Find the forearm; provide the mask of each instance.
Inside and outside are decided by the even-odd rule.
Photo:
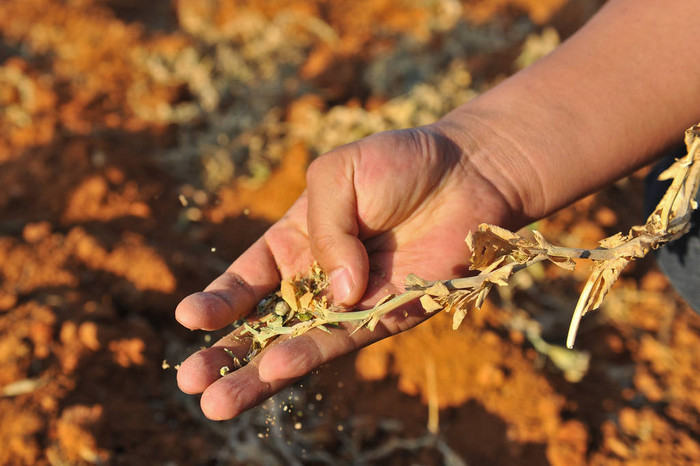
[[[500,150],[467,154],[486,176],[509,177],[506,196],[514,209],[520,209],[524,218],[537,218],[548,214],[647,163],[667,145],[682,138],[683,130],[700,120],[700,64],[695,46],[700,40],[700,3],[694,1],[612,0],[584,27],[550,55],[445,117],[446,124],[474,129],[484,141],[480,144],[470,141],[470,145],[487,146],[490,140],[500,140]],[[509,167],[518,172],[508,174]]]

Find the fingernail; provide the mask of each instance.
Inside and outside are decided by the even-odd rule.
[[[353,282],[349,272],[346,268],[340,268],[330,272],[330,285],[334,300],[338,303],[344,303],[350,295],[353,286]]]

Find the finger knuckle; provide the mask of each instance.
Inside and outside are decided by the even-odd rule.
[[[311,235],[311,245],[312,251],[316,257],[320,256],[324,257],[332,253],[337,246],[337,242],[334,235],[329,233],[321,232],[317,232]]]
[[[306,179],[307,177],[307,183],[313,183],[317,179],[321,179],[321,177],[327,176],[329,172],[332,172],[334,163],[332,159],[331,154],[326,154],[319,157],[312,161],[307,170]]]

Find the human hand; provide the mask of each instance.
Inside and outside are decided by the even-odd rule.
[[[176,320],[190,329],[216,330],[250,314],[261,298],[279,286],[280,279],[306,273],[315,259],[329,273],[331,294],[335,302],[348,306],[370,307],[386,294],[403,292],[403,280],[409,273],[416,273],[427,280],[451,278],[466,273],[468,260],[464,236],[480,222],[503,223],[513,218],[518,203],[504,166],[496,169],[501,158],[483,151],[477,155],[475,137],[467,138],[448,124],[439,122],[427,127],[380,133],[334,150],[312,162],[307,175],[307,189],[290,210],[204,291],[187,296],[176,309]],[[210,347],[195,353],[182,363],[177,376],[180,389],[189,394],[202,393],[201,408],[208,418],[218,420],[229,419],[256,405],[318,366],[344,354],[416,325],[427,317],[418,303],[412,303],[384,316],[373,332],[364,328],[354,333],[351,325],[330,329],[330,333],[316,329],[297,337],[273,343],[243,367],[221,378],[218,368],[231,363],[231,357],[222,349],[227,348],[241,358],[247,353],[248,345],[234,337],[236,330]]]

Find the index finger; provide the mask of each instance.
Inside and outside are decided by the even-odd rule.
[[[195,293],[187,297],[177,306],[175,314],[177,320],[184,326],[192,330],[217,330],[249,314],[263,297],[277,288],[282,277],[291,276],[305,271],[313,262],[308,242],[306,227],[307,197],[303,193],[282,219],[269,228],[266,233],[230,265],[228,269],[201,292]]]
[[[191,294],[178,304],[175,313],[176,320],[186,327],[192,330],[217,330],[248,314],[263,297],[275,289],[281,280],[274,257],[266,241],[264,235],[230,265],[225,272],[206,287],[204,291]]]

